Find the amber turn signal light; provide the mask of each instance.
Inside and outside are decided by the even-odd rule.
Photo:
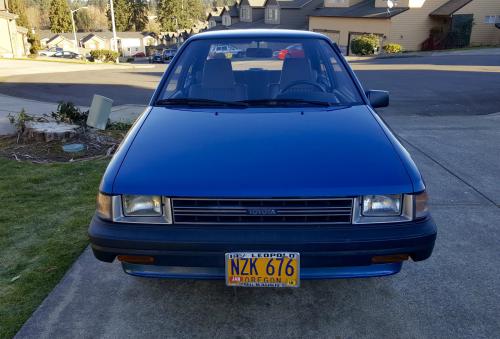
[[[392,255],[376,256],[372,257],[372,262],[375,263],[386,263],[401,262],[409,259],[409,255],[407,254],[396,254]]]
[[[117,258],[120,261],[129,263],[142,264],[150,264],[154,263],[154,257],[148,256],[144,256],[126,255],[118,255]]]

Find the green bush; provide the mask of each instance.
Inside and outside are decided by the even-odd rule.
[[[351,39],[351,50],[354,54],[359,55],[370,55],[374,54],[380,48],[379,39],[376,35],[372,34],[364,34],[364,35]]]
[[[83,126],[86,124],[87,116],[88,118],[89,111],[82,111],[76,106],[70,102],[60,102],[57,108],[56,112],[51,112],[51,116],[55,121],[73,124],[77,124]]]
[[[37,56],[37,53],[41,48],[40,40],[38,35],[29,31],[27,35],[27,39],[29,44],[30,44],[30,55]]]
[[[383,50],[388,54],[394,54],[401,53],[403,50],[402,46],[398,44],[394,43],[390,43],[384,46],[383,45]]]
[[[109,62],[116,62],[117,58],[119,57],[119,53],[115,51],[109,50],[101,49],[99,50],[92,50],[90,53],[91,57],[94,61]]]

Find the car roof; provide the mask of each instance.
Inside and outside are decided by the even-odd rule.
[[[215,31],[211,31],[207,32],[199,33],[191,37],[190,40],[212,39],[229,38],[325,38],[325,36],[319,33],[307,31],[297,30],[275,29],[270,30],[268,29],[234,29],[236,30]]]

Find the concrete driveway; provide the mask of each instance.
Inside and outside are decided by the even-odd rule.
[[[59,284],[18,333],[17,338],[165,338],[446,338],[494,338],[500,333],[500,288],[499,284],[500,202],[500,115],[488,115],[477,117],[450,116],[446,117],[389,117],[388,122],[405,142],[423,174],[432,198],[432,212],[439,228],[435,252],[429,260],[418,263],[407,263],[400,274],[391,277],[351,280],[305,281],[299,289],[232,289],[217,281],[193,281],[153,280],[125,276],[117,263],[107,264],[96,261],[89,250],[85,251]]]

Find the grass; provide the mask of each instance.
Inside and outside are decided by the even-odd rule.
[[[9,338],[13,336],[58,282],[88,243],[86,231],[95,207],[95,199],[100,178],[106,165],[106,161],[91,161],[74,163],[38,164],[14,161],[0,158],[0,338]]]

